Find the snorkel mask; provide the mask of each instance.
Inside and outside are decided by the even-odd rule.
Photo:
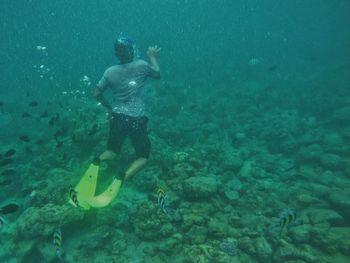
[[[135,43],[132,39],[125,37],[121,34],[117,37],[117,38],[114,45],[115,53],[115,54],[118,58],[122,64],[130,63],[131,62],[137,58],[138,58],[138,51]]]

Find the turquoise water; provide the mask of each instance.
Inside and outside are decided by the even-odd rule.
[[[53,243],[53,232],[59,227],[62,233],[60,251],[64,262],[291,262],[350,262],[350,122],[350,4],[348,0],[302,1],[230,1],[226,0],[140,1],[131,0],[19,1],[2,0],[0,4],[0,62],[0,181],[1,235],[0,262],[59,262]],[[69,185],[76,185],[94,157],[104,151],[108,135],[108,125],[105,109],[98,105],[93,95],[95,86],[106,68],[118,62],[114,55],[113,44],[120,32],[133,38],[137,44],[142,58],[147,60],[146,51],[149,45],[161,46],[158,58],[161,69],[161,81],[149,80],[145,87],[149,134],[152,144],[151,157],[146,167],[123,185],[116,199],[106,208],[84,210],[68,205]],[[125,171],[135,155],[130,143],[126,142],[121,155],[114,161],[101,165],[97,194],[105,190],[115,174]],[[157,204],[157,190],[160,186],[166,194],[171,212],[167,215]],[[9,211],[8,204],[18,204],[18,210]]]

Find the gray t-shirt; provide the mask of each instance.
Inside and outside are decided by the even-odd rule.
[[[158,78],[160,77],[159,71],[157,71],[145,61],[139,59],[127,64],[116,65],[110,67],[105,71],[103,76],[97,85],[97,88],[102,92],[110,88],[113,95],[113,102],[112,104],[113,112],[120,113],[130,116],[137,117],[144,116],[145,112],[145,108],[143,94],[143,88],[147,77]]]

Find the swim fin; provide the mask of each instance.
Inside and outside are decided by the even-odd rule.
[[[99,208],[104,207],[108,205],[115,199],[119,192],[122,182],[123,181],[116,178],[115,178],[109,187],[102,193],[96,196],[86,199],[85,202],[90,206],[95,208]]]
[[[83,176],[75,188],[74,188],[77,194],[77,199],[79,206],[87,210],[88,210],[92,207],[86,202],[87,199],[92,198],[95,194],[96,187],[98,176],[99,169],[99,165],[96,165],[92,163],[84,174]],[[69,202],[74,206],[78,206],[71,200],[73,199],[69,199]]]

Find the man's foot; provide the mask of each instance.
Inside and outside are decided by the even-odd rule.
[[[94,165],[99,166],[101,162],[101,159],[99,157],[95,157],[93,161],[92,162]]]
[[[118,180],[124,181],[125,178],[125,174],[123,173],[119,173],[113,177]]]

